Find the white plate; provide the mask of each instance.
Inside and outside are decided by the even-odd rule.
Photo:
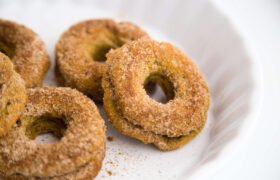
[[[130,0],[98,1],[83,0],[79,1],[10,1],[0,1],[0,17],[16,21],[24,24],[31,28],[41,36],[46,43],[53,63],[44,85],[55,85],[53,69],[54,65],[54,50],[55,44],[62,32],[75,22],[86,19],[102,17],[111,17],[115,19],[133,21],[142,27],[153,37],[158,40],[170,41],[192,57],[204,74],[210,87],[212,99],[207,125],[201,134],[188,144],[178,150],[170,152],[162,152],[149,145],[145,145],[133,139],[124,136],[117,132],[109,125],[107,134],[115,139],[111,142],[107,142],[107,151],[102,170],[98,175],[98,179],[174,179],[196,178],[201,179],[208,177],[219,167],[240,144],[248,134],[255,121],[261,96],[261,78],[255,61],[249,58],[241,38],[230,23],[210,2],[202,0],[172,0],[157,0],[153,1],[145,0],[134,1]]]

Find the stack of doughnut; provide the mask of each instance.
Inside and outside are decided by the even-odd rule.
[[[196,67],[189,58],[169,43],[162,43],[151,40],[144,39],[126,44],[118,50],[110,51],[107,55],[107,69],[103,76],[103,81],[102,85],[105,93],[104,98],[104,107],[109,120],[114,127],[124,134],[135,138],[145,143],[152,143],[161,150],[174,150],[185,144],[194,137],[201,131],[205,124],[209,105],[209,97],[207,85]],[[146,81],[156,81],[162,88],[169,100],[167,103],[161,103],[154,100],[148,96],[143,87]]]
[[[208,87],[200,71],[191,59],[171,44],[154,40],[138,26],[129,22],[116,22],[110,19],[97,19],[79,22],[63,33],[56,46],[56,66],[55,71],[58,84],[65,87],[42,87],[42,83],[50,64],[50,60],[43,42],[37,34],[25,26],[6,20],[0,20],[0,179],[92,179],[96,177],[101,168],[105,153],[105,124],[94,102],[103,103],[104,108],[110,124],[123,134],[139,140],[146,144],[152,144],[159,149],[164,151],[175,150],[188,142],[201,132],[206,122],[210,99]],[[147,86],[154,90],[156,83],[161,87],[168,101],[164,102],[156,101],[148,95]],[[46,144],[39,143],[35,138],[42,133],[51,133],[58,138],[57,142]]]

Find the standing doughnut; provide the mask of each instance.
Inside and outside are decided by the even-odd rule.
[[[59,76],[60,83],[77,89],[90,96],[97,101],[101,101],[103,97],[103,91],[101,84],[102,74],[104,70],[106,58],[106,53],[111,49],[115,49],[120,47],[127,42],[149,36],[136,25],[126,22],[115,23],[115,21],[108,19],[99,19],[97,20],[87,20],[74,25],[62,35],[56,47],[56,69]]]
[[[104,107],[109,120],[114,127],[124,134],[140,140],[145,143],[152,143],[161,150],[172,150],[178,148],[189,141],[201,131],[205,125],[210,99],[207,85],[198,69],[188,57],[170,44],[157,42],[152,40],[147,39],[145,40],[140,40],[128,43],[122,47],[107,54],[106,70],[103,76],[104,102]],[[144,88],[145,83],[151,81],[157,82],[161,86],[169,101],[165,104],[151,99],[147,94]]]
[[[97,108],[91,100],[78,91],[67,88],[36,88],[28,90],[28,101],[25,110],[19,120],[6,136],[0,138],[0,178],[13,179],[82,179],[93,179],[98,173],[101,167],[105,152],[105,127],[104,122],[99,113]],[[48,144],[39,144],[34,140],[37,135],[45,132],[51,132],[61,139],[57,142]]]
[[[15,123],[24,109],[24,107],[26,103],[27,98],[25,86],[24,82],[20,76],[20,75],[15,72],[13,66],[13,65],[8,57],[1,53],[0,54],[0,137],[6,134]]]
[[[15,70],[18,72],[25,81],[26,87],[33,87],[40,86],[42,83],[45,75],[49,67],[49,60],[45,46],[43,42],[38,35],[28,28],[22,25],[9,21],[0,19],[0,52],[4,53],[10,58],[14,65]]]

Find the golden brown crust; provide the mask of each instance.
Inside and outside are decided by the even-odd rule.
[[[21,76],[25,81],[27,87],[32,87],[41,86],[45,75],[49,67],[49,63],[50,63],[45,46],[43,42],[38,35],[28,28],[22,25],[6,20],[0,19],[0,51],[9,56],[14,65],[15,69]]]
[[[108,50],[120,47],[124,43],[141,38],[148,37],[148,35],[137,26],[131,23],[125,22],[117,23],[110,19],[98,19],[96,20],[89,20],[78,23],[74,25],[62,35],[56,47],[56,68],[59,81],[63,83],[63,85],[73,87],[90,96],[95,100],[101,101],[103,97],[103,90],[101,86],[101,80],[105,64],[99,62],[107,60],[106,59],[105,55]]]
[[[125,134],[138,139],[146,143],[153,143],[159,148],[163,150],[168,150],[175,149],[186,143],[202,130],[205,124],[210,101],[208,89],[207,85],[198,69],[187,56],[171,45],[167,43],[161,43],[151,40],[139,40],[128,43],[119,49],[108,52],[106,61],[107,69],[103,76],[104,102],[105,111],[112,125]],[[164,104],[152,100],[146,93],[143,87],[145,82],[151,75],[161,76],[170,81],[173,87],[166,86],[166,90],[170,92],[170,88],[174,93],[174,98]]]
[[[0,174],[7,178],[11,177],[15,175],[31,178],[52,178],[63,179],[66,175],[70,177],[65,179],[76,179],[72,177],[79,177],[83,180],[85,176],[95,176],[98,172],[101,166],[105,151],[105,128],[104,123],[96,107],[92,101],[77,91],[69,88],[46,88],[29,89],[28,94],[28,102],[20,120],[6,136],[0,138]],[[68,126],[59,142],[50,144],[38,144],[34,139],[30,139],[27,132],[32,128],[35,123],[43,117],[62,119]],[[88,171],[94,170],[93,173]]]
[[[93,177],[96,177],[98,173],[101,168],[101,164],[97,164],[93,161],[92,161],[72,172],[58,176],[48,177],[44,178],[40,177],[41,180],[82,180],[91,180],[95,178]],[[39,177],[35,177],[25,176],[21,174],[14,174],[8,177],[0,173],[0,178],[4,180],[37,180],[38,178]]]
[[[115,107],[116,107],[110,99],[108,99],[111,95],[105,93],[104,96],[104,108],[107,115],[109,119],[109,122],[118,130],[123,134],[126,135],[130,136],[139,140],[146,144],[150,144],[151,143],[161,150],[166,151],[168,151],[176,149],[187,143],[197,135],[202,129],[198,129],[195,131],[193,131],[188,135],[173,138],[171,137],[159,135],[154,133],[150,131],[145,131],[142,127],[133,125],[134,124],[130,123],[119,115]]]
[[[25,86],[24,82],[21,78],[20,75],[15,72],[13,68],[13,65],[8,57],[1,53],[0,54],[0,137],[6,134],[17,120],[23,110],[26,103],[27,98]]]

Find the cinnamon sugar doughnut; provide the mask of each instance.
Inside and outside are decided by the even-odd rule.
[[[9,21],[0,19],[0,52],[4,53],[10,58],[14,65],[15,70],[19,73],[24,80],[27,87],[33,87],[40,86],[48,69],[49,65],[49,60],[46,49],[44,44],[37,34],[28,28],[22,25]]]
[[[28,89],[28,101],[25,110],[17,123],[5,137],[0,138],[0,177],[8,179],[74,179],[93,179],[97,174],[101,167],[105,151],[105,127],[104,122],[98,112],[97,108],[92,101],[77,91],[69,88],[49,88],[44,88]],[[61,138],[58,142],[50,144],[39,144],[34,139],[37,135],[45,132],[51,132]]]
[[[148,36],[147,34],[134,24],[127,22],[116,23],[115,21],[108,19],[98,19],[96,20],[87,20],[74,25],[62,35],[56,47],[56,68],[60,83],[66,86],[73,87],[90,96],[95,100],[101,101],[103,97],[103,91],[101,84],[102,74],[104,70],[104,62],[106,59],[105,54],[111,49],[115,49],[120,47],[127,42]]]
[[[26,103],[27,98],[25,86],[24,82],[21,78],[20,75],[15,72],[13,68],[13,65],[8,57],[1,53],[0,54],[0,137],[6,134],[14,124],[20,115],[23,110]]]
[[[210,101],[208,89],[207,85],[198,69],[188,57],[170,44],[166,43],[162,43],[147,39],[145,40],[139,40],[131,42],[116,50],[110,51],[107,55],[106,70],[103,76],[104,102],[105,111],[112,125],[122,133],[140,140],[145,143],[152,143],[161,150],[172,150],[178,148],[196,136],[203,128],[205,124]],[[155,81],[162,87],[169,101],[165,104],[155,101],[148,96],[143,87],[146,81]]]

